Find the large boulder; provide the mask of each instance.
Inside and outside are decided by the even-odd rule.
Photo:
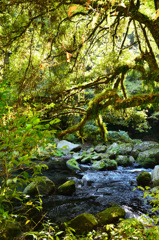
[[[93,170],[100,170],[98,171],[102,170],[105,170],[106,169],[106,165],[104,161],[102,160],[98,161],[94,161],[91,167]]]
[[[79,144],[74,144],[66,140],[61,140],[63,141],[59,141],[57,145],[57,149],[63,150],[62,151],[66,154],[67,154],[72,151],[76,152],[81,150],[81,145]]]
[[[102,153],[106,152],[106,146],[104,145],[97,145],[94,150],[98,153]]]
[[[156,165],[154,169],[151,174],[152,178],[153,186],[159,186],[159,165]]]
[[[23,192],[24,194],[34,196],[38,194],[45,196],[49,194],[50,193],[55,191],[55,186],[54,182],[50,180],[50,179],[45,176],[41,176],[43,177],[38,177],[38,179],[32,182],[25,188]]]
[[[76,234],[80,234],[87,233],[92,230],[96,227],[98,223],[95,217],[91,214],[87,213],[82,213],[84,214],[81,214],[76,217],[67,223],[67,226],[73,228],[76,232]]]
[[[58,192],[64,195],[72,195],[75,191],[76,190],[75,185],[75,181],[74,180],[70,180],[66,182],[65,183],[58,187]]]
[[[119,147],[118,143],[114,142],[116,143],[111,144],[107,149],[106,153],[109,159],[109,157],[115,158],[117,153],[118,145]]]
[[[153,167],[159,163],[159,148],[153,148],[148,150],[147,150],[139,153],[138,158],[137,156],[137,161],[141,166],[148,167]]]
[[[110,158],[116,158],[117,155],[130,155],[133,148],[133,144],[131,143],[125,143],[119,144],[115,143],[111,145],[107,150],[107,154],[108,154]]]
[[[125,210],[120,207],[110,207],[103,211],[96,214],[96,218],[98,221],[98,225],[100,226],[113,223],[117,222],[120,218],[124,218],[125,216]]]
[[[137,177],[137,181],[138,185],[143,186],[141,187],[149,186],[151,182],[151,174],[148,172],[144,171],[140,173]]]
[[[119,166],[125,166],[123,167],[130,166],[135,162],[135,160],[132,156],[118,155],[116,159],[117,162]]]
[[[105,161],[105,166],[107,170],[116,170],[117,168],[117,162],[114,160],[107,159],[103,161]]]
[[[152,141],[147,141],[140,143],[136,143],[133,148],[133,150],[141,152],[143,152],[147,150],[149,150],[153,148],[159,148],[159,143]]]
[[[135,143],[132,151],[131,154],[136,160],[140,152],[143,152],[149,150],[153,148],[158,148],[159,146],[159,144],[157,142],[151,141],[147,141],[143,142],[139,142]]]

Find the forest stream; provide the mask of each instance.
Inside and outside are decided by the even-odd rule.
[[[52,221],[57,223],[61,223],[69,220],[80,214],[85,212],[95,214],[115,204],[117,204],[126,210],[126,218],[138,218],[141,214],[145,214],[150,212],[150,205],[147,204],[143,198],[143,192],[135,187],[137,186],[136,178],[141,171],[147,171],[151,173],[152,169],[148,169],[140,168],[137,166],[126,167],[118,166],[117,170],[109,171],[95,171],[91,169],[89,164],[80,165],[82,171],[75,172],[77,173],[73,176],[65,176],[67,180],[73,179],[76,184],[76,190],[72,196],[66,196],[58,194],[56,195],[51,195],[44,197],[43,202],[43,209],[47,214],[48,218]],[[54,180],[56,178],[48,170],[45,175]],[[62,177],[62,172],[57,174],[57,175]]]

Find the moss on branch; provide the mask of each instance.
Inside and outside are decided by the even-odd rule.
[[[157,94],[148,94],[136,96],[123,100],[121,99],[117,99],[117,100],[114,107],[115,107],[116,110],[123,109],[127,108],[134,107],[145,104],[155,103],[159,103],[159,93],[155,93]]]
[[[72,127],[67,129],[60,133],[58,137],[61,138],[67,134],[74,133],[72,132],[79,131],[85,124],[85,123],[93,117],[93,119],[97,119],[98,117],[99,112],[101,109],[100,103],[104,100],[107,100],[107,104],[104,104],[104,108],[105,107],[111,104],[115,103],[115,101],[118,97],[116,90],[109,89],[105,89],[102,93],[97,94],[92,101],[90,101],[89,105],[86,111],[86,113],[83,117],[81,121],[76,125]]]

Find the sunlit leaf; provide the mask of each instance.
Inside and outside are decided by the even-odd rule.
[[[40,119],[38,118],[34,120],[33,123],[35,125],[39,123],[40,121]]]
[[[60,119],[57,118],[53,119],[50,123],[51,125],[57,123],[61,121]]]
[[[71,54],[67,52],[66,51],[66,56],[67,62],[70,62],[70,57],[71,59],[72,54]]]
[[[17,178],[17,177],[13,179],[13,182],[16,183],[18,179]]]
[[[159,16],[159,8],[156,12],[156,14],[154,18],[156,20]]]
[[[79,5],[74,5],[76,6],[72,6],[69,8],[68,15],[70,18],[72,16],[72,12],[76,10],[77,9]]]
[[[44,70],[44,65],[42,63],[40,66],[40,69]]]
[[[32,124],[27,124],[26,126],[26,130],[28,130],[32,128]]]
[[[31,220],[27,220],[25,223],[26,226],[30,221]]]
[[[119,5],[125,8],[126,8],[126,5],[124,3],[120,3]]]
[[[89,0],[87,1],[88,7],[87,5],[86,10],[90,9],[89,8],[89,6],[91,2],[91,0]]]
[[[10,185],[8,184],[12,183],[12,179],[8,179],[6,182],[6,185]]]

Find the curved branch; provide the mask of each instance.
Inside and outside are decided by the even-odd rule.
[[[92,114],[95,119],[98,115],[99,111],[99,106],[100,102],[106,99],[107,99],[107,105],[105,102],[105,107],[109,105],[114,103],[117,98],[119,98],[116,92],[116,89],[115,91],[111,89],[106,89],[101,93],[96,95],[96,96],[90,103],[86,111],[86,113],[82,119],[81,122],[74,126],[65,130],[66,131],[61,132],[58,137],[61,138],[67,134],[69,134],[79,130],[83,127],[88,120],[92,118]]]
[[[148,17],[137,10],[136,7],[130,7],[132,6],[126,7],[118,6],[117,9],[117,11],[122,13],[125,17],[130,17],[135,20],[138,21],[138,22],[143,24],[148,28],[152,35],[159,49],[159,21],[155,21],[148,18]]]
[[[128,34],[129,29],[132,19],[130,19],[128,23],[125,35],[122,43],[120,48],[119,55],[120,56],[122,52],[125,41]],[[119,58],[119,57],[118,56],[118,58]]]
[[[116,110],[128,108],[132,107],[141,106],[143,104],[144,106],[147,102],[147,104],[152,103],[159,103],[159,93],[155,93],[157,94],[148,94],[137,96],[132,97],[125,100],[119,99],[118,98],[115,104],[115,108]]]

